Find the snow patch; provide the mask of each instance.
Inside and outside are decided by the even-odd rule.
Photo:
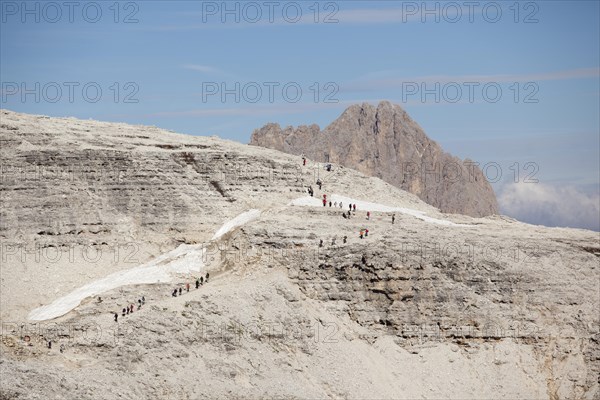
[[[327,199],[333,202],[342,202],[344,206],[340,210],[347,210],[349,204],[356,204],[357,210],[376,212],[397,212],[415,217],[429,223],[447,226],[462,227],[469,227],[472,225],[458,224],[447,220],[439,219],[427,216],[425,212],[403,207],[394,207],[376,203],[359,200],[339,195],[333,194]],[[304,206],[323,207],[322,200],[314,197],[307,197],[305,196],[292,201],[287,205]]]
[[[231,220],[227,222],[216,232],[211,240],[216,240],[232,230],[237,227],[245,224],[259,217],[261,212],[260,210],[256,209],[252,209],[239,215]]]

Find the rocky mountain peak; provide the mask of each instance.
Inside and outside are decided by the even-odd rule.
[[[377,106],[367,103],[351,105],[334,121],[321,131],[317,125],[281,128],[278,124],[268,124],[252,133],[250,144],[273,149],[296,155],[304,155],[316,162],[329,162],[355,169],[367,175],[378,177],[393,185],[416,195],[424,201],[447,213],[456,213],[474,216],[485,216],[499,213],[495,194],[479,168],[470,161],[463,161],[447,153],[434,141],[429,138],[422,129],[401,106],[383,100]]]

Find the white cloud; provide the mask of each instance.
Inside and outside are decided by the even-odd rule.
[[[208,66],[209,65],[188,64],[181,66],[185,69],[201,72],[206,73],[222,73],[222,71],[214,67]]]
[[[589,194],[573,186],[558,186],[536,183],[527,183],[521,182],[504,186],[499,192],[498,200],[501,213],[527,223],[549,226],[559,226],[588,229],[600,231],[600,196],[598,192]]]

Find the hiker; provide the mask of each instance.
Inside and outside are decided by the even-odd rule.
[[[128,315],[130,312],[129,306],[127,306],[126,309],[126,314]]]
[[[200,284],[202,285],[204,282],[204,277],[200,277]]]
[[[343,240],[344,245],[347,241],[347,236],[344,236],[343,239]]]
[[[190,286],[189,282],[187,283],[186,284],[186,291],[189,292]]]
[[[199,279],[196,279],[195,282],[195,288],[198,289],[200,285],[200,283]]]
[[[337,201],[334,202],[334,207],[338,208],[337,207]]]
[[[209,274],[207,271],[205,278],[205,282],[208,283],[209,278]]]
[[[363,239],[364,231],[362,230],[360,230],[360,239]]]
[[[133,313],[134,311],[134,305],[132,304],[130,305],[130,309],[131,311],[129,312]]]
[[[114,313],[114,321],[117,322],[118,322],[118,313]]]
[[[333,237],[331,245],[334,246],[335,246],[336,240],[336,239],[337,238]]]
[[[368,237],[369,230],[367,229],[365,229],[365,237]]]
[[[392,220],[392,224],[394,224],[395,218],[395,214],[393,214],[392,217],[391,222]]]
[[[366,264],[366,256],[363,254],[361,258],[362,264]]]
[[[52,347],[52,341],[48,341],[47,344],[48,349],[51,349]]]
[[[349,210],[352,211],[352,205],[350,202],[349,206]]]
[[[306,166],[306,158],[305,157],[301,158],[303,159],[303,166]]]
[[[325,198],[324,200],[323,198],[322,202],[324,207],[325,207],[327,203]]]
[[[319,247],[322,247],[323,245],[323,239],[320,239]]]
[[[63,353],[65,348],[64,344],[61,344],[59,348],[60,353]]]
[[[103,301],[101,297],[99,296],[97,301],[98,303],[102,303],[102,301]]]
[[[138,299],[138,311],[141,310],[142,304],[141,299]]]
[[[342,213],[344,219],[347,219],[346,213],[344,211],[343,214]]]
[[[329,207],[332,207],[332,203],[333,202],[329,201]]]
[[[172,297],[177,297],[177,289],[176,287],[172,293]]]
[[[178,292],[181,297],[182,294],[182,289],[183,288],[179,287]]]
[[[356,211],[356,204],[353,204],[352,207],[353,207],[353,211]]]
[[[339,208],[342,209],[342,203],[340,200],[339,204]]]
[[[126,314],[126,310],[124,307],[122,310],[122,316],[124,317]]]
[[[316,184],[318,185],[319,189],[320,190],[321,190],[322,182],[320,179],[321,178],[317,179]]]
[[[142,301],[142,304],[145,304],[145,296],[142,296],[142,300],[141,298]]]
[[[370,220],[370,211],[367,211],[367,220]]]

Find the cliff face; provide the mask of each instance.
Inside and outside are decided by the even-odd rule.
[[[270,148],[297,155],[303,154],[310,159],[319,162],[331,162],[355,169],[367,175],[377,177],[397,187],[415,194],[421,199],[447,213],[458,213],[477,217],[498,214],[498,207],[494,192],[479,168],[469,160],[463,161],[447,153],[423,131],[400,106],[382,101],[377,107],[368,104],[354,105],[345,110],[341,116],[322,131],[317,125],[281,128],[278,124],[269,124],[253,132],[250,144]]]

